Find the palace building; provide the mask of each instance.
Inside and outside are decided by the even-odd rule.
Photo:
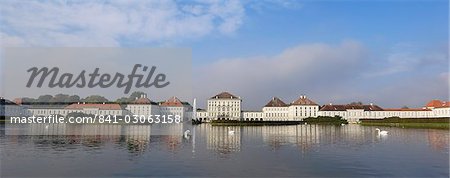
[[[327,116],[332,117],[339,116],[352,123],[358,122],[361,119],[381,119],[389,117],[412,118],[435,118],[450,117],[450,102],[445,102],[438,100],[433,100],[428,103],[422,108],[383,108],[372,103],[368,104],[329,104],[320,106],[305,95],[301,95],[298,99],[290,103],[286,103],[276,96],[270,99],[267,104],[263,107],[261,111],[242,111],[241,105],[242,101],[241,98],[227,92],[223,92],[208,99],[208,105],[206,110],[197,110],[196,115],[196,119],[208,122],[212,120],[228,120],[251,121],[301,121],[306,118],[310,117]]]
[[[277,97],[272,97],[260,111],[242,111],[242,98],[228,92],[222,92],[207,99],[207,106],[206,110],[196,109],[196,113],[188,102],[183,102],[176,97],[172,97],[164,101],[158,102],[152,101],[144,94],[136,98],[133,102],[125,104],[111,103],[48,103],[39,105],[39,103],[23,103],[21,99],[14,100],[13,102],[0,97],[0,116],[40,116],[57,115],[66,116],[71,113],[80,113],[98,115],[116,115],[120,116],[129,115],[142,115],[146,116],[155,115],[180,115],[184,121],[194,119],[206,122],[213,120],[259,121],[303,121],[303,119],[311,117],[326,116],[330,117],[339,116],[352,123],[358,122],[361,119],[381,119],[389,117],[412,118],[450,118],[450,101],[432,100],[424,105],[422,108],[383,108],[372,103],[368,104],[357,103],[347,104],[328,104],[320,106],[305,95],[301,95],[290,103],[286,103],[281,99]]]
[[[450,102],[445,102],[438,100],[433,100],[428,103],[422,108],[388,108],[384,109],[376,105],[372,104],[366,105],[358,104],[336,105],[331,104],[323,105],[319,111],[319,116],[340,116],[348,121],[353,123],[359,121],[359,119],[381,119],[389,117],[412,118],[450,118]]]
[[[207,104],[207,110],[198,110],[196,113],[196,119],[207,122],[213,120],[227,120],[250,121],[300,121],[305,118],[318,116],[319,105],[318,105],[304,95],[302,95],[291,103],[287,104],[277,97],[273,97],[262,109],[261,111],[242,111],[241,106],[242,101],[241,98],[227,92],[222,92],[210,98]]]
[[[241,120],[241,102],[242,102],[241,98],[231,94],[227,92],[222,92],[210,98],[207,102],[207,106],[208,120],[212,119],[217,120]]]

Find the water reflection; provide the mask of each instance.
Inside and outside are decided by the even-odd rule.
[[[240,151],[241,143],[241,127],[235,127],[237,126],[232,127],[218,126],[211,126],[209,127],[209,131],[207,134],[207,149],[216,151],[217,152],[221,154],[227,154]]]
[[[228,154],[240,151],[243,140],[247,140],[250,145],[255,140],[261,139],[271,150],[279,150],[282,146],[291,145],[297,146],[302,151],[313,149],[315,145],[340,144],[349,144],[353,147],[362,146],[383,141],[391,137],[402,137],[402,142],[409,143],[416,141],[417,136],[425,134],[428,141],[428,145],[435,150],[443,150],[448,149],[449,139],[449,134],[442,130],[421,130],[411,133],[409,129],[389,128],[396,130],[390,132],[385,138],[377,137],[374,127],[365,127],[357,125],[336,126],[322,125],[269,126],[242,127],[238,126],[231,127],[221,126],[204,125],[196,126],[197,137],[205,137],[206,143],[206,148],[221,154]],[[152,137],[154,142],[163,143],[168,151],[174,151],[178,150],[184,139],[186,143],[190,144],[195,138],[186,139],[182,137],[182,125],[175,125],[163,128],[166,135],[152,134],[152,125],[80,125],[52,124],[48,125],[40,124],[30,124],[29,126],[22,128],[17,127],[13,132],[24,132],[34,136],[27,136],[13,135],[6,136],[8,143],[17,143],[26,141],[28,139],[41,147],[48,146],[58,148],[67,145],[75,145],[80,144],[87,147],[93,147],[98,148],[109,142],[116,143],[124,142],[127,149],[133,152],[141,152],[146,151]],[[159,132],[162,128],[158,126]],[[232,135],[229,130],[233,131]]]
[[[237,168],[230,165],[224,165],[228,160],[239,166],[241,161],[246,165],[253,165],[258,167],[249,166],[249,169],[261,171],[261,167],[268,168],[269,163],[276,160],[299,166],[304,162],[306,167],[315,161],[308,160],[311,156],[321,164],[340,163],[345,168],[362,171],[362,174],[376,175],[375,162],[379,161],[380,165],[398,164],[396,160],[411,159],[411,165],[404,165],[405,169],[416,170],[414,160],[424,161],[428,165],[421,165],[422,168],[428,166],[430,170],[438,169],[439,175],[447,173],[448,164],[442,164],[442,158],[448,162],[449,134],[447,130],[420,129],[382,128],[389,131],[389,135],[385,137],[378,137],[374,127],[368,127],[357,125],[336,126],[324,125],[268,126],[238,127],[212,126],[205,123],[192,128],[193,134],[189,139],[184,138],[182,134],[183,126],[165,128],[167,135],[155,134],[154,130],[163,128],[155,128],[150,125],[76,125],[72,126],[60,125],[34,125],[22,128],[18,127],[14,132],[25,132],[35,134],[30,136],[18,135],[5,135],[2,129],[0,145],[2,166],[0,171],[7,175],[23,175],[16,167],[23,164],[39,165],[46,161],[59,162],[62,166],[51,164],[56,168],[64,170],[68,168],[63,166],[80,157],[85,160],[92,156],[95,161],[102,163],[106,160],[130,160],[136,162],[130,163],[123,163],[123,167],[135,167],[138,162],[149,167],[149,163],[165,166],[189,167],[188,171],[201,173],[194,168],[198,166],[213,168],[217,165],[228,166],[228,168]],[[94,168],[99,169],[104,168],[105,173],[99,176],[108,176],[112,162]],[[54,175],[41,170],[33,169],[28,172],[38,175]],[[280,172],[286,171],[286,164],[283,168],[279,168]],[[290,155],[280,160],[277,156]],[[298,172],[292,175],[308,175]],[[383,166],[377,169],[392,169]],[[87,172],[78,176],[91,175]],[[54,135],[60,132],[67,135]],[[384,175],[396,175],[392,172]],[[130,169],[117,170],[126,172]],[[302,170],[293,168],[289,171]],[[144,166],[140,171],[145,172]],[[170,159],[169,155],[175,156]],[[392,163],[385,161],[389,159]],[[299,157],[294,155],[304,155]],[[359,166],[364,163],[364,167]]]

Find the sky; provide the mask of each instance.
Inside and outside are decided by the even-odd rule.
[[[227,91],[242,97],[244,110],[258,110],[274,96],[281,98],[285,103],[291,102],[303,94],[319,104],[343,104],[355,101],[377,104],[385,108],[406,106],[419,108],[432,99],[449,100],[449,23],[449,2],[445,0],[433,0],[429,1],[375,0],[351,1],[337,0],[309,1],[255,1],[251,0],[239,1],[208,0],[202,1],[11,1],[6,0],[0,7],[0,34],[2,47],[159,47],[167,48],[179,47],[192,49],[192,65],[192,69],[193,93],[201,107],[205,107],[206,99],[222,91]]]

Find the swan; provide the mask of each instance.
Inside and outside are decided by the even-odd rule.
[[[234,135],[235,131],[230,129],[230,127],[227,127],[228,131],[229,136],[230,135]]]
[[[378,128],[375,129],[380,137],[381,134],[383,136],[388,134],[388,131],[383,131]]]
[[[190,130],[187,130],[184,132],[184,136],[187,140],[189,138],[191,134],[190,135]]]

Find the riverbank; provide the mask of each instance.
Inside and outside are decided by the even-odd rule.
[[[450,129],[450,127],[449,118],[437,118],[421,119],[409,118],[405,118],[391,117],[393,118],[377,119],[360,119],[361,123],[360,124],[364,126],[387,126],[392,127],[411,128],[435,129]]]
[[[219,120],[214,120],[210,122],[211,125],[216,126],[259,126],[278,125],[295,125],[302,124],[305,122],[301,121],[239,121],[231,120],[227,121]]]
[[[309,124],[318,124],[335,125],[348,124],[348,121],[339,116],[330,117],[328,116],[319,116],[317,117],[313,117],[305,118],[304,121],[305,122]]]

